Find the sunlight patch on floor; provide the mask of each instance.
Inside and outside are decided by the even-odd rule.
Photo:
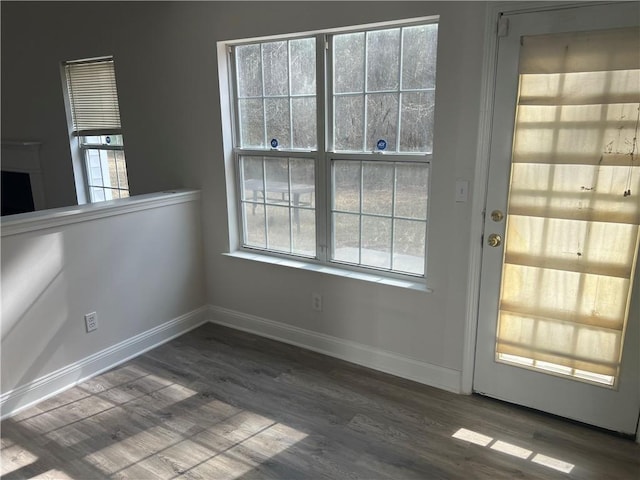
[[[531,457],[534,453],[533,451],[499,440],[493,438],[471,430],[461,428],[453,433],[452,437],[461,440],[481,446],[488,447],[492,450],[509,455],[524,460],[530,459],[531,462],[565,473],[570,473],[576,465],[538,453]]]
[[[538,464],[560,471],[564,473],[570,473],[574,467],[574,465],[557,459],[540,454],[537,454],[531,461]]]
[[[473,431],[461,428],[451,436],[459,439],[482,446],[486,446],[493,441],[493,438]]]
[[[123,476],[134,478],[172,478],[177,474],[192,472],[205,478],[235,479],[259,467],[262,463],[279,454],[307,436],[306,434],[266,417],[249,411],[240,410],[217,399],[195,408],[209,409],[209,418],[218,419],[214,424],[189,435],[181,427],[194,426],[186,416],[178,415],[163,420],[162,424],[133,434],[123,431],[124,438],[118,439],[112,436],[113,441],[107,446],[84,457],[84,461],[108,475]],[[157,415],[162,415],[162,411],[170,411],[171,404],[189,399],[198,393],[180,385],[174,384],[153,392],[154,405],[163,404]],[[137,398],[128,405],[143,403],[144,398]]]
[[[273,422],[243,439],[238,441],[225,450],[214,455],[196,467],[189,472],[207,478],[234,480],[253,470],[259,470],[261,464],[290,448],[295,444],[307,437],[307,434],[282,424]],[[240,427],[236,433],[241,437],[246,436],[247,431],[246,427]],[[252,416],[250,412],[245,412]]]
[[[498,440],[490,447],[491,449],[514,456],[519,458],[526,459],[530,457],[533,452],[530,450],[519,447],[509,443]]]
[[[17,445],[14,445],[7,448],[3,448],[0,454],[0,476],[3,476],[25,467],[34,463],[38,460],[37,456]]]

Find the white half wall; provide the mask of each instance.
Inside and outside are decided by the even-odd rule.
[[[66,208],[5,217],[2,222],[1,265],[2,280],[1,367],[1,383],[3,415],[49,395],[173,337],[205,321],[202,308],[205,303],[200,194],[194,191],[153,195],[73,208]],[[84,314],[97,312],[98,330],[88,333],[85,329]]]

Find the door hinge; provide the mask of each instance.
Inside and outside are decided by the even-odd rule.
[[[504,37],[508,36],[509,32],[509,18],[501,14],[498,20],[497,29],[497,33],[498,37]]]

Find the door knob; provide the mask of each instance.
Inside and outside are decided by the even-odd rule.
[[[502,244],[502,239],[501,235],[493,233],[491,234],[490,234],[487,240],[487,244],[492,247],[497,247]]]

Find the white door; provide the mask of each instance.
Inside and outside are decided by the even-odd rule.
[[[640,216],[640,159],[638,152],[640,113],[640,45],[637,28],[640,18],[640,4],[633,2],[624,4],[584,6],[504,15],[501,25],[508,33],[499,39],[487,194],[474,383],[475,392],[630,435],[636,432],[640,408],[640,268],[634,268],[637,259]]]

